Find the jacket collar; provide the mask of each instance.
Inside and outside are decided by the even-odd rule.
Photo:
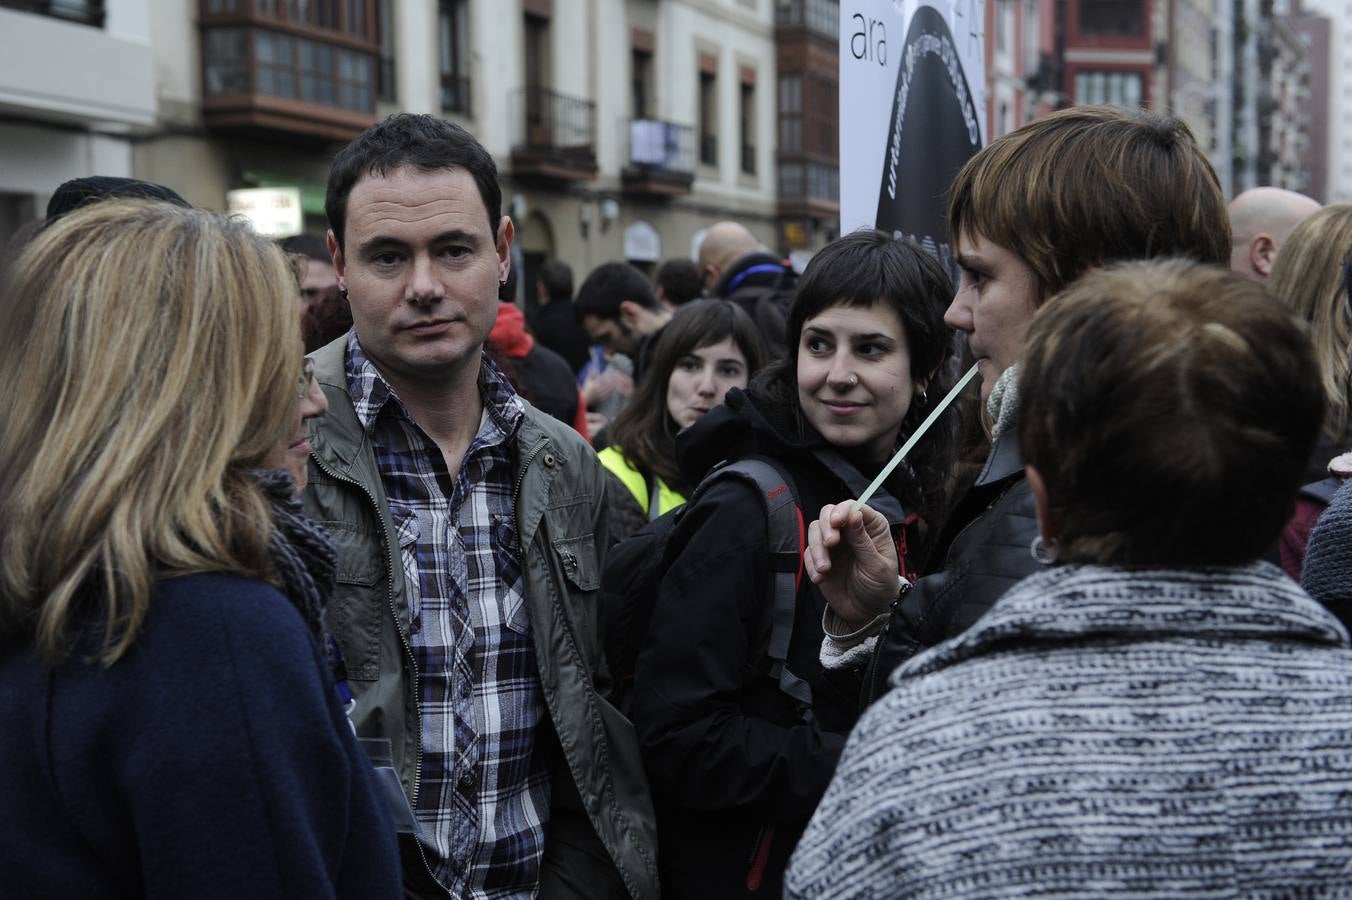
[[[354,471],[366,454],[371,455],[368,433],[360,421],[349,392],[346,374],[346,355],[348,335],[344,335],[310,355],[315,363],[315,376],[328,400],[329,410],[325,416],[311,420],[310,433],[314,452],[326,463],[344,475],[362,481],[368,480]],[[558,466],[565,466],[570,461],[563,444],[552,440],[536,419],[537,411],[522,399],[517,398],[524,410],[515,433],[515,477],[520,480],[533,456],[549,450]],[[373,456],[370,461],[370,477],[376,477]]]
[[[994,440],[985,464],[975,483],[976,486],[983,486],[1004,480],[1016,475],[1022,475],[1024,466],[1017,438],[1017,424],[1012,424]]]
[[[987,614],[965,633],[919,656],[893,674],[893,684],[1013,645],[1079,643],[1100,639],[1166,640],[1186,638],[1223,641],[1282,640],[1330,646],[1348,646],[1348,633],[1338,621],[1276,567],[1262,562],[1242,567],[1163,570],[1141,570],[1081,565],[1058,566],[1028,577],[1005,594]]]

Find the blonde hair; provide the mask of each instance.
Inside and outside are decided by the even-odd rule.
[[[294,276],[281,252],[243,223],[207,212],[139,201],[106,201],[64,217],[36,236],[15,263],[0,347],[0,365],[9,406],[0,441],[0,631],[34,640],[44,658],[54,663],[70,651],[77,635],[94,623],[104,629],[97,657],[110,665],[128,651],[144,619],[156,579],[193,573],[227,571],[275,581],[267,547],[271,522],[268,502],[246,470],[257,465],[287,430],[294,414],[302,361]]]
[[[1352,367],[1348,358],[1352,351],[1352,317],[1343,265],[1352,252],[1352,204],[1339,204],[1326,207],[1305,219],[1280,246],[1268,285],[1270,291],[1310,325],[1323,388],[1328,402],[1328,413],[1323,430],[1331,438],[1341,441],[1348,427],[1352,406],[1348,395],[1352,392]]]

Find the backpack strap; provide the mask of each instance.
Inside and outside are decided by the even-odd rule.
[[[773,600],[770,618],[770,634],[767,655],[771,663],[771,676],[776,679],[782,692],[805,705],[812,706],[811,686],[788,669],[787,660],[803,571],[802,557],[806,542],[805,522],[791,482],[776,465],[761,457],[747,457],[727,464],[711,472],[701,485],[701,491],[714,479],[720,477],[736,477],[751,483],[756,489],[765,505]]]

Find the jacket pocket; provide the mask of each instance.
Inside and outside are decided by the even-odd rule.
[[[375,681],[379,675],[380,639],[384,613],[386,576],[380,536],[341,522],[326,521],[320,523],[331,535],[337,551],[336,585],[327,610],[327,622],[342,651],[349,679],[356,681]]]
[[[600,585],[600,568],[597,556],[593,533],[581,536],[557,539],[553,541],[554,552],[558,557],[565,576],[575,589],[585,592],[597,590]]]

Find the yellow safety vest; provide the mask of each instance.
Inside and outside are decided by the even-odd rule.
[[[618,448],[612,446],[604,449],[598,455],[600,462],[626,486],[650,520],[666,513],[686,503],[686,498],[672,489],[660,479],[656,479],[658,490],[658,507],[654,515],[650,510],[650,497],[648,484],[642,473],[628,462]]]

